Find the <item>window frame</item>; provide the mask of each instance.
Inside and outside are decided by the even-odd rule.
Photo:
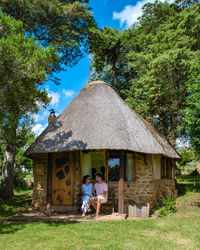
[[[107,171],[108,173],[107,169],[107,165],[106,161],[107,163],[106,157],[107,159],[106,154],[106,150],[80,150],[80,179],[82,184],[83,176],[83,155],[84,151],[87,152],[96,152],[103,151],[104,153],[104,159],[105,175],[105,181],[107,181]],[[92,182],[94,182],[96,181],[92,179]]]
[[[168,157],[162,156],[161,157],[161,179],[166,179],[173,180],[173,175],[174,161],[173,159]],[[164,168],[164,175],[162,175],[162,174],[163,166]],[[164,166],[163,165],[162,163],[163,163],[164,160]]]
[[[133,156],[133,173],[132,171],[133,175],[133,180],[129,181],[125,180],[126,166],[126,162],[125,160],[124,176],[124,182],[127,183],[131,183],[135,182],[136,178],[136,174],[135,161],[135,152],[129,151],[125,151],[125,155],[127,155],[127,153],[131,153]],[[108,164],[108,160],[110,156],[109,154],[111,153],[111,158],[120,158],[120,162],[121,160],[121,150],[107,150],[107,166]],[[120,181],[109,181],[108,178],[109,172],[107,175],[107,182],[110,183],[117,183]],[[107,167],[107,171],[109,171],[108,165]]]
[[[118,181],[110,181],[108,180],[109,174],[108,162],[110,155],[110,153],[113,154],[113,158],[120,158],[120,162],[121,161],[121,150],[80,150],[80,179],[82,184],[83,172],[83,155],[84,151],[89,152],[96,151],[96,152],[100,151],[104,151],[104,157],[105,175],[105,181],[108,183],[118,183]],[[136,176],[135,159],[135,152],[129,151],[125,151],[125,156],[127,153],[131,153],[133,156],[133,180],[129,181],[126,181],[125,178],[126,164],[125,162],[124,177],[124,182],[127,183],[132,183],[136,181]],[[92,182],[95,182],[95,180],[92,180]],[[120,156],[120,157],[117,157],[117,155]]]

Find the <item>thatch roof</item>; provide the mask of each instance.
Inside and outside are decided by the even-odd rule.
[[[154,154],[161,154],[168,157],[175,158],[180,158],[176,151],[174,149],[166,140],[166,139],[156,132],[153,127],[130,108],[118,95],[112,88],[105,83],[100,81],[95,81],[87,85],[79,94],[65,109],[42,133],[26,152],[27,157],[32,155],[30,154],[75,150],[97,150],[101,149],[128,150],[138,152]]]

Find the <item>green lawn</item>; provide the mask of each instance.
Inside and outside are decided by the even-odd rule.
[[[11,223],[3,225],[0,225],[0,249],[200,249],[200,209],[199,205],[191,206],[193,200],[200,201],[200,193],[190,193],[178,199],[177,204],[178,208],[178,212],[168,217],[152,219],[146,219],[138,221],[95,222],[67,223],[34,223],[20,224]]]
[[[196,176],[186,175],[179,175],[177,176],[176,177],[177,183],[178,183],[177,187],[179,191],[179,195],[183,195],[189,192],[200,192],[200,175]],[[195,180],[195,184],[194,186],[194,182]]]
[[[18,212],[26,210],[30,205],[32,200],[32,190],[23,191],[17,190],[14,191],[15,195],[12,199],[7,202],[1,201],[0,199],[0,218],[2,218],[13,214]]]
[[[27,190],[23,190],[15,189],[14,192],[14,196],[10,201],[6,202],[4,202],[0,200],[0,218],[1,218],[14,214],[14,213],[26,210],[30,205],[32,200],[32,190],[28,190],[28,185],[27,186]],[[25,180],[28,184],[28,182],[30,179],[33,180],[33,175],[32,173],[25,175]]]
[[[0,224],[0,249],[56,249],[200,249],[200,193],[196,192],[188,192],[177,199],[177,212],[167,217],[146,219],[135,221],[128,220],[124,221],[106,222],[56,223],[23,223],[9,222]],[[17,195],[14,202],[6,205],[14,212],[19,206],[24,210],[31,200],[29,194]],[[179,177],[179,184],[182,181]]]
[[[26,182],[27,182],[31,179],[33,182],[33,173],[28,173],[25,177]]]
[[[195,176],[187,175],[177,175],[176,178],[178,183],[183,184],[187,184],[194,185],[194,181],[195,181],[197,186],[200,186],[200,175]]]

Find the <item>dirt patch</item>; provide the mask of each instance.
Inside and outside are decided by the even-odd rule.
[[[127,242],[125,245],[125,249],[133,249],[135,245],[134,246],[134,242]]]
[[[157,231],[153,230],[149,231],[146,231],[142,232],[142,235],[146,236],[150,236],[151,237],[157,235]]]
[[[176,243],[179,245],[183,245],[187,246],[187,249],[195,249],[195,247],[193,241],[189,239],[181,237],[180,234],[176,233],[168,233],[165,235],[167,236],[163,238],[166,239],[167,239]]]
[[[182,244],[192,245],[192,241],[188,239],[180,238],[176,240],[177,243]]]

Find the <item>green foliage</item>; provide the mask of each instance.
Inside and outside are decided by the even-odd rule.
[[[52,46],[45,50],[43,47],[36,44],[33,38],[27,38],[24,32],[22,23],[6,15],[0,14],[0,72],[1,76],[0,85],[0,121],[1,125],[0,134],[0,138],[3,142],[8,143],[17,144],[18,146],[26,144],[26,136],[29,132],[29,128],[32,120],[31,115],[39,110],[41,106],[47,105],[50,100],[46,91],[40,89],[41,83],[42,83],[48,80],[48,76],[53,70],[52,66],[59,58]]]
[[[16,148],[15,163],[15,167],[18,168],[22,167],[26,169],[27,171],[31,171],[32,169],[32,160],[28,158],[23,156],[24,153],[28,146],[29,146],[34,142],[35,138],[34,132],[30,131],[29,132],[26,136],[26,138],[24,138],[26,141],[25,145],[21,146],[23,147],[18,147]],[[0,176],[2,172],[2,170],[3,162],[5,150],[5,147],[3,143],[1,144],[0,145]]]
[[[28,171],[32,170],[32,159],[30,159],[28,158],[23,156],[25,151],[35,140],[35,134],[31,131],[28,132],[30,133],[27,133],[25,138],[24,138],[26,142],[25,143],[22,147],[20,147],[16,148],[15,162],[15,166],[18,167],[23,167]]]
[[[2,0],[0,3],[0,7],[4,13],[6,13],[18,20],[22,21],[23,27],[29,35],[33,36],[38,42],[47,48],[50,47],[54,47],[61,56],[59,62],[54,63],[53,70],[57,72],[61,70],[63,66],[72,66],[77,63],[80,58],[88,48],[88,39],[91,35],[91,30],[96,27],[92,15],[89,11],[90,9],[87,4],[89,0],[58,0],[54,1],[44,0],[28,0],[24,1],[18,0]],[[53,78],[56,82],[59,79]]]
[[[41,85],[50,78],[48,77],[52,72],[55,63],[59,62],[59,57],[54,48],[50,46],[46,49],[40,45],[37,44],[33,38],[27,37],[23,29],[23,24],[15,19],[0,12],[0,73],[1,77],[0,82],[0,141],[4,146],[6,157],[4,157],[2,186],[1,195],[7,196],[6,190],[9,190],[9,196],[11,196],[12,192],[13,175],[12,175],[16,150],[25,146],[30,132],[34,113],[39,111],[41,107],[45,107],[49,103],[50,99],[46,91],[41,89]]]
[[[180,161],[177,163],[179,167],[185,166],[185,165],[195,159],[194,157],[194,153],[191,151],[184,151],[179,153],[181,156],[181,161]]]
[[[129,43],[131,34],[129,30],[126,30],[122,32],[116,29],[109,28],[105,27],[97,32],[93,35],[90,40],[91,47],[89,52],[93,53],[91,72],[90,71],[89,81],[100,79],[109,83],[119,92],[122,88],[123,90],[126,88],[128,81],[134,77],[134,70],[130,68],[128,64],[129,60],[128,57],[128,53],[130,50],[130,45]]]
[[[172,213],[176,212],[176,199],[171,197],[167,198],[162,199],[162,206],[158,211],[158,213],[160,217],[166,216]]]
[[[180,196],[193,192],[200,192],[200,175],[195,176],[189,175],[177,175],[176,178],[177,182],[176,187],[178,191],[178,195]],[[194,184],[195,181],[195,186]]]
[[[198,79],[194,80],[194,81],[190,87],[189,85],[189,90],[190,94],[187,98],[187,106],[183,111],[183,125],[188,135],[189,135],[191,139],[191,143],[194,148],[196,152],[197,157],[200,159],[200,78]],[[198,60],[199,66],[199,72],[200,70],[200,63]]]
[[[15,213],[22,212],[29,208],[32,200],[29,189],[28,191],[23,191],[23,193],[16,195],[10,200],[6,202],[0,200],[0,219],[4,217],[6,217],[14,214]]]
[[[92,65],[97,74],[102,80],[106,79],[110,79],[109,83],[117,89],[123,99],[142,116],[149,121],[165,136],[174,144],[176,138],[185,133],[185,131],[179,127],[182,123],[182,110],[189,106],[187,113],[193,122],[193,128],[189,130],[189,126],[186,126],[189,135],[195,137],[192,141],[199,145],[199,116],[199,99],[197,94],[199,90],[196,85],[199,84],[200,68],[199,62],[200,52],[200,34],[199,30],[200,14],[200,3],[196,1],[177,1],[172,4],[157,1],[153,3],[148,3],[143,6],[143,15],[139,18],[139,23],[122,32],[108,28],[101,30],[94,41],[97,45],[92,44],[91,51],[93,55]],[[195,112],[191,116],[192,110],[195,106]],[[103,74],[98,75],[102,70]]]
[[[195,193],[188,196],[182,197],[178,201],[179,205],[178,212],[170,216],[160,218],[136,220],[106,221],[99,221],[96,223],[88,218],[88,221],[79,223],[73,222],[58,222],[54,217],[54,222],[30,222],[24,223],[23,221],[4,223],[0,224],[0,241],[2,249],[49,249],[49,245],[53,249],[83,249],[88,250],[94,248],[107,250],[112,249],[120,250],[125,249],[170,249],[174,250],[179,249],[200,249],[199,235],[200,225],[200,208],[197,206],[191,206],[191,203],[199,200],[199,194]],[[0,216],[8,214],[16,210],[16,205],[14,202],[0,204]],[[23,197],[16,196],[15,203],[18,203],[21,210],[26,209],[25,205],[27,200]],[[53,217],[49,219],[53,221]]]
[[[159,24],[150,30],[146,25],[139,28],[139,32],[143,34],[140,51],[136,52],[135,44],[133,47],[133,52],[130,53],[130,57],[134,61],[129,64],[138,71],[137,77],[130,89],[131,92],[127,99],[130,105],[137,109],[138,98],[140,103],[139,108],[145,109],[148,120],[152,121],[155,127],[174,144],[175,139],[183,133],[177,127],[182,123],[181,112],[186,106],[186,99],[189,93],[188,88],[192,81],[198,77],[197,70],[199,66],[197,63],[200,53],[199,48],[199,33],[195,32],[198,28],[200,8],[198,3],[184,9],[180,12],[176,12],[173,5],[157,3],[153,4],[156,12],[160,6],[168,7],[170,15],[165,17]],[[144,19],[147,15],[144,8]],[[154,14],[152,18],[154,23]],[[142,16],[141,21],[144,20]]]
[[[26,190],[28,189],[27,182],[25,180],[26,172],[23,172],[20,168],[16,167],[14,169],[14,174],[13,185],[15,189],[20,190]]]

